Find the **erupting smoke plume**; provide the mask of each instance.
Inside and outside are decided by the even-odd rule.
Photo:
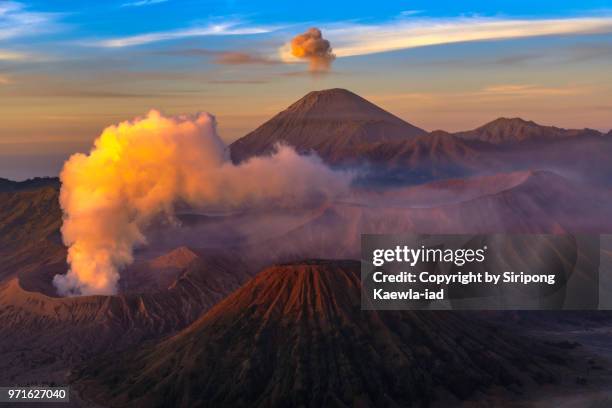
[[[214,117],[208,114],[192,116],[166,117],[153,109],[147,116],[106,128],[96,141],[89,155],[75,154],[66,162],[61,173],[62,188],[59,200],[65,216],[61,234],[68,249],[68,262],[71,268],[66,275],[56,275],[53,281],[59,293],[65,295],[92,294],[110,294],[116,292],[120,269],[133,261],[133,250],[136,245],[147,243],[143,228],[156,217],[165,216],[172,219],[174,205],[180,202],[199,208],[231,208],[259,206],[300,206],[317,199],[328,198],[345,191],[350,181],[348,174],[331,171],[316,157],[299,155],[288,146],[280,146],[272,156],[251,159],[243,164],[235,165],[228,160],[225,145],[218,136]]]
[[[310,72],[317,73],[327,72],[330,68],[335,56],[332,52],[330,42],[322,37],[321,29],[316,28],[310,28],[304,33],[298,35],[291,40],[291,54],[295,57],[309,61],[309,68]]]

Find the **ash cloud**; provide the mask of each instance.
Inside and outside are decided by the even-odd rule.
[[[61,174],[62,188],[60,194],[60,202],[64,215],[62,234],[64,242],[68,247],[68,261],[70,268],[67,274],[54,276],[54,284],[62,295],[115,294],[121,270],[133,262],[134,248],[147,243],[146,227],[160,217],[173,221],[175,207],[180,204],[203,210],[226,210],[252,208],[297,208],[319,204],[346,192],[351,181],[348,173],[332,171],[315,156],[300,156],[291,147],[279,146],[271,156],[254,158],[240,165],[234,165],[228,158],[226,146],[217,134],[215,118],[207,113],[190,116],[168,117],[153,109],[144,117],[107,127],[98,138],[89,154],[75,154],[65,163]]]
[[[293,38],[290,43],[291,51],[291,55],[295,57],[309,62],[309,71],[312,73],[324,73],[329,71],[332,63],[335,59],[330,42],[323,38],[321,30],[314,27],[309,29],[304,33],[298,35]]]

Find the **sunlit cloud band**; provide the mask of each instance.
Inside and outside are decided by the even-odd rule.
[[[4,50],[0,50],[0,61],[16,61],[28,59],[31,56],[22,53]]]
[[[368,25],[360,24],[346,24],[329,28],[325,31],[332,42],[337,57],[346,57],[379,53],[419,47],[464,42],[509,39],[556,35],[574,35],[612,32],[612,17],[583,17],[559,19],[500,19],[474,17],[470,18],[440,19],[418,19],[395,21],[389,23]]]
[[[9,0],[7,1],[0,1],[0,40],[5,40],[25,36],[30,36],[38,33],[51,31],[54,28],[56,15],[51,13],[44,13],[28,11],[24,4]]]
[[[214,24],[203,27],[199,27],[169,31],[149,33],[106,40],[98,42],[97,45],[105,47],[116,48],[143,45],[161,41],[174,40],[191,37],[208,36],[252,35],[272,32],[275,28],[265,27],[254,27],[244,26],[233,23],[223,23],[221,24]]]

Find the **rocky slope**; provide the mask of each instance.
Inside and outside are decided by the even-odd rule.
[[[25,290],[16,278],[0,284],[0,326],[3,334],[0,338],[0,381],[4,384],[25,384],[34,381],[63,381],[67,370],[75,364],[102,352],[119,349],[180,330],[193,321],[249,278],[255,272],[236,254],[218,252],[214,254],[201,253],[180,272],[180,276],[166,288],[157,291],[143,290],[112,296],[90,296],[59,298]]]
[[[66,252],[61,240],[61,236],[59,231],[61,224],[61,212],[58,200],[59,191],[50,185],[38,188],[25,188],[9,192],[0,192],[0,283],[4,280],[19,276],[28,287],[38,290],[48,290],[48,286],[43,281],[48,283],[53,275],[64,268]]]
[[[178,406],[185,407],[230,406],[236,407],[293,406],[315,407],[322,406],[427,406],[437,400],[457,401],[493,386],[517,390],[524,386],[558,380],[568,360],[539,343],[499,331],[493,326],[453,313],[388,312],[362,311],[360,305],[359,263],[351,261],[308,261],[294,264],[273,266],[263,271],[185,330],[159,343],[118,355],[100,357],[75,374],[84,397],[118,406]]]

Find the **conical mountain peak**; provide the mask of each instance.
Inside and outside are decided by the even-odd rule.
[[[359,262],[315,260],[267,268],[208,312],[190,327],[158,344],[108,359],[101,359],[79,373],[81,384],[92,390],[112,389],[112,395],[96,396],[113,406],[149,407],[157,404],[181,407],[202,406],[304,406],[429,406],[440,394],[463,398],[494,385],[512,387],[534,378],[544,382],[553,380],[556,367],[550,368],[545,357],[551,350],[513,335],[499,333],[492,327],[453,313],[378,312],[361,310],[360,295]],[[115,378],[129,378],[117,385]]]
[[[409,139],[426,133],[425,131],[408,123],[357,95],[345,89],[332,89],[310,92],[252,132],[230,145],[231,155],[234,162],[239,162],[254,156],[269,154],[277,143],[289,144],[301,153],[315,152],[325,160],[330,160],[346,150],[373,143]]]

